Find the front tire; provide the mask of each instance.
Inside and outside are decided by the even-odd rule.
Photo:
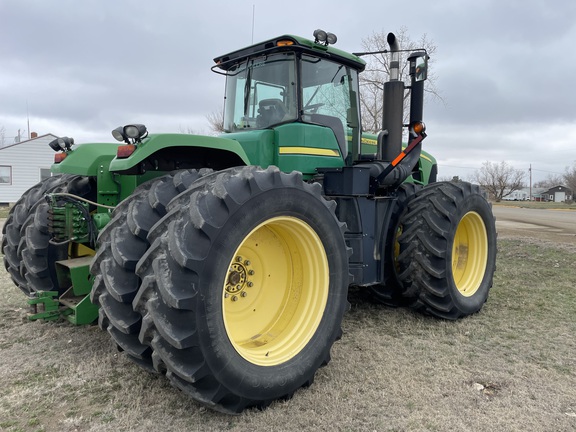
[[[345,225],[338,221],[334,213],[335,204],[322,198],[319,185],[304,184],[299,173],[283,174],[275,168],[247,167],[218,173],[202,188],[189,195],[188,202],[173,209],[161,222],[168,230],[154,230],[156,237],[148,253],[140,262],[137,271],[143,282],[134,304],[144,317],[140,339],[152,347],[154,364],[158,371],[165,371],[172,383],[198,401],[219,411],[237,413],[250,406],[266,406],[275,399],[291,397],[298,388],[311,384],[317,369],[329,362],[331,346],[341,334],[340,323],[347,307],[348,263],[343,233]]]
[[[496,258],[496,235],[495,220],[490,206],[479,187],[466,182],[443,182],[432,185],[421,190],[410,204],[403,221],[403,234],[399,237],[400,253],[398,259],[400,266],[400,279],[405,286],[407,294],[414,299],[413,308],[444,319],[456,319],[478,312],[486,301],[492,284]]]

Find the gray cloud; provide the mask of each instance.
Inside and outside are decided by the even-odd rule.
[[[324,28],[339,35],[338,47],[348,51],[361,50],[361,40],[375,31],[394,31],[405,25],[414,40],[424,33],[437,44],[434,66],[444,103],[430,102],[424,110],[429,132],[425,147],[447,165],[446,176],[452,166],[479,167],[484,160],[510,160],[519,165],[542,164],[543,173],[561,171],[576,157],[570,132],[576,125],[576,108],[571,82],[576,62],[571,50],[576,37],[576,3],[538,0],[486,1],[481,2],[444,0],[385,3],[373,0],[352,4],[340,0],[327,3],[300,2],[282,6],[260,0],[208,2],[173,0],[154,2],[133,0],[117,2],[61,0],[1,0],[0,5],[0,122],[9,137],[26,128],[26,107],[27,103],[32,127],[40,133],[75,134],[77,141],[110,140],[109,131],[117,125],[136,121],[145,122],[153,131],[209,130],[204,116],[222,107],[224,78],[209,71],[214,57],[251,43],[253,6],[255,10],[254,42],[287,33],[309,36],[315,28]],[[552,154],[541,157],[543,141]]]

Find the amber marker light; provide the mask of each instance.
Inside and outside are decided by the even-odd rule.
[[[117,151],[117,158],[121,159],[123,158],[127,158],[131,155],[133,154],[136,149],[136,145],[130,144],[126,144],[128,145],[122,145],[118,146]]]
[[[290,46],[294,44],[294,42],[290,40],[280,40],[275,44],[278,46]]]
[[[56,153],[54,156],[54,163],[56,163],[56,164],[61,162],[67,157],[67,153],[62,152],[60,153]]]
[[[417,134],[420,134],[426,130],[426,127],[424,123],[422,122],[415,122],[412,126],[413,131]]]

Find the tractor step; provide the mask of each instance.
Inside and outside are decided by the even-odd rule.
[[[69,298],[61,297],[59,300],[60,304],[72,309],[73,309],[78,306],[85,297],[86,296],[76,296],[74,297],[67,297]]]
[[[70,322],[77,325],[88,324],[96,320],[98,316],[98,307],[90,302],[89,294],[92,286],[92,281],[89,271],[89,267],[93,259],[93,256],[85,256],[56,262],[57,275],[60,287],[64,288],[69,287],[60,297],[59,301],[63,309],[60,314]]]

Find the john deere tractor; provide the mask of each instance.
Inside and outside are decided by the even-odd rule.
[[[148,370],[166,375],[172,384],[203,404],[222,412],[237,413],[249,407],[265,407],[275,400],[290,398],[297,389],[312,384],[316,370],[329,362],[331,346],[341,335],[341,321],[348,307],[348,287],[360,287],[384,303],[402,302],[429,315],[452,320],[478,312],[485,302],[492,284],[496,253],[495,222],[489,205],[479,187],[463,182],[436,182],[436,159],[421,150],[426,134],[422,116],[428,54],[422,49],[409,54],[410,85],[399,79],[399,47],[394,35],[389,33],[390,79],[384,86],[383,130],[375,135],[362,134],[358,78],[366,63],[358,56],[333,48],[336,36],[318,29],[311,40],[286,34],[216,58],[212,70],[226,77],[224,132],[220,137],[149,133],[144,125],[132,123],[111,132],[120,143],[79,144],[64,136],[51,143],[55,156],[53,176],[28,190],[13,208],[4,226],[2,246],[5,266],[15,284],[29,297],[30,319],[66,319],[78,325],[97,321],[129,358]],[[410,92],[409,120],[404,120],[403,99]]]

